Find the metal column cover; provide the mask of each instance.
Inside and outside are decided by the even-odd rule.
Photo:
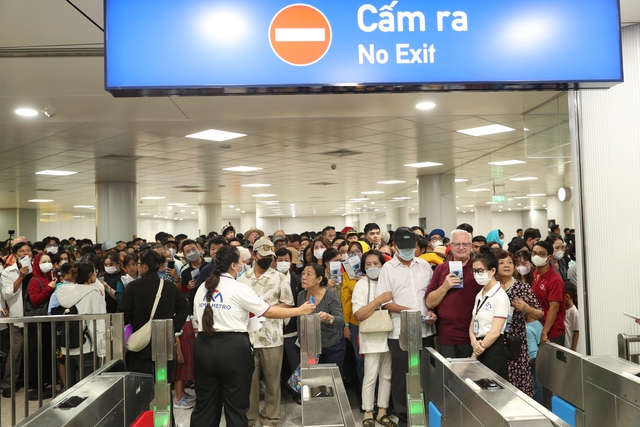
[[[168,361],[173,360],[173,352],[175,340],[172,319],[164,320],[153,320],[151,337],[152,347],[152,359],[155,363],[155,374],[156,378],[155,391],[154,420],[154,427],[169,427],[171,424],[171,403],[172,395],[168,378]]]
[[[544,387],[552,391],[557,396],[573,405],[582,411],[585,411],[585,406],[583,386],[583,356],[564,347],[551,343],[545,343],[540,346],[536,360],[536,377],[538,382]]]
[[[407,351],[408,363],[408,370],[406,382],[407,398],[407,412],[408,425],[413,427],[426,426],[426,419],[424,402],[424,398],[420,382],[420,353],[422,346],[421,312],[417,310],[403,310],[401,313],[401,328],[399,344],[402,350]]]
[[[322,353],[321,338],[321,323],[319,314],[310,314],[302,317],[300,321],[300,339],[301,367],[303,369],[316,364],[317,355]]]

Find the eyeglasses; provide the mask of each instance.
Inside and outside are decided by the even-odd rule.
[[[451,243],[451,247],[452,246],[456,248],[467,248],[471,246],[471,243]]]
[[[433,237],[429,240],[432,242],[438,241],[442,241],[442,239],[434,236],[435,237]]]
[[[531,255],[534,256],[539,256],[545,258],[549,256],[545,251],[545,253],[535,252],[531,252]]]
[[[482,274],[486,271],[489,271],[483,268],[478,268],[480,269],[473,269],[473,273],[476,274]]]

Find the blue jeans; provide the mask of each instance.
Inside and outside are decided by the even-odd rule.
[[[354,325],[350,324],[349,328],[351,332],[352,337],[351,342],[354,352],[357,364],[357,373],[359,381],[360,386],[362,385],[364,377],[364,357],[360,354],[359,349],[359,344],[358,340],[359,334],[359,326]]]
[[[536,379],[536,359],[531,359],[530,361],[533,383],[534,398],[538,403],[542,404],[542,389],[541,385]]]
[[[341,376],[343,375],[343,364],[346,344],[344,339],[340,339],[337,343],[331,346],[327,347],[322,347],[322,354],[319,355],[319,363],[333,363],[337,365],[339,369]]]

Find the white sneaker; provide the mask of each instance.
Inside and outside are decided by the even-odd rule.
[[[182,396],[184,397],[179,401],[176,401],[175,397],[174,400],[174,408],[179,409],[190,409],[194,407],[195,406],[195,402],[186,399],[186,396]]]

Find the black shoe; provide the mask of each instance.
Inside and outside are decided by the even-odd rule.
[[[2,390],[2,396],[8,398],[12,397],[11,396],[11,388],[9,387]],[[15,391],[17,392],[23,387],[18,385],[15,387]]]
[[[43,400],[52,398],[52,387],[47,387],[49,388],[45,388],[42,392],[42,398]],[[28,399],[31,401],[37,401],[38,399],[38,391],[39,390],[35,389],[30,391],[28,395]]]

